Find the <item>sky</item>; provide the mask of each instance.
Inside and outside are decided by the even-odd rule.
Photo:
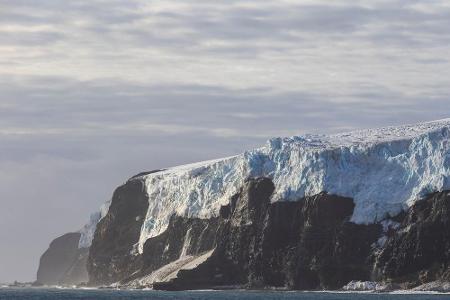
[[[450,117],[450,3],[446,1],[382,0],[303,1],[281,0],[181,0],[70,0],[0,0],[0,282],[34,281],[40,257],[52,239],[67,232],[78,230],[101,204],[110,198],[114,189],[129,177],[143,171],[237,154],[247,149],[263,145],[269,137],[298,135],[304,133],[327,133],[440,119]]]

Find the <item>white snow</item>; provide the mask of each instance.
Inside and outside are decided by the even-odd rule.
[[[395,229],[394,230],[399,228],[400,227],[400,223],[389,219],[387,219],[380,222],[381,226],[382,224],[383,232],[386,233],[391,229]]]
[[[191,232],[192,228],[189,228],[186,233],[185,238],[183,244],[182,250],[180,256],[180,258],[187,256],[187,252],[189,248],[191,241]]]
[[[78,231],[82,234],[81,235],[79,242],[78,248],[86,248],[90,247],[91,244],[94,237],[95,230],[98,223],[107,213],[111,202],[111,199],[103,204],[98,212],[95,212],[90,215],[90,219],[88,223],[81,229]]]
[[[342,196],[352,197],[356,204],[352,221],[359,223],[369,223],[382,220],[389,214],[394,215],[428,193],[450,188],[450,118],[439,121],[403,126],[364,130],[334,135],[310,135],[271,139],[264,147],[250,151],[234,157],[171,168],[161,172],[144,176],[149,197],[149,207],[140,238],[140,252],[146,239],[157,235],[164,231],[173,212],[183,216],[209,217],[217,214],[220,206],[228,203],[230,196],[236,192],[246,177],[253,176],[269,176],[274,182],[277,189],[272,201],[287,200],[296,200],[307,195],[313,195],[324,191]]]
[[[266,176],[272,179],[276,188],[272,201],[295,201],[305,196],[317,194],[323,191],[333,194],[354,198],[355,208],[352,220],[357,223],[369,223],[381,221],[388,215],[394,215],[429,193],[450,188],[450,119],[436,121],[412,125],[363,130],[333,135],[307,135],[272,139],[263,147],[236,156],[166,169],[161,172],[145,175],[139,178],[145,180],[149,201],[149,207],[141,232],[139,243],[140,253],[146,240],[161,233],[166,229],[170,216],[174,213],[183,216],[192,216],[205,218],[217,215],[221,205],[225,205],[247,177]]]
[[[372,291],[379,290],[385,288],[385,286],[384,285],[377,282],[369,281],[351,281],[341,289],[348,291]]]
[[[139,278],[127,284],[130,286],[133,287],[149,286],[155,282],[166,282],[177,277],[180,270],[190,270],[195,268],[206,261],[212,254],[214,249],[197,256],[189,256],[191,255],[180,256],[180,258],[167,264],[147,275],[141,278]]]

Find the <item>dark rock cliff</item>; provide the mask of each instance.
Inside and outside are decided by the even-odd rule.
[[[115,190],[108,212],[105,217],[101,219],[97,226],[92,244],[90,248],[87,267],[89,272],[90,285],[102,285],[114,283],[128,277],[135,272],[140,270],[142,264],[141,260],[141,256],[132,254],[135,252],[134,246],[138,240],[142,224],[146,214],[148,205],[148,197],[145,192],[144,183],[141,178],[132,178],[126,183]]]
[[[270,197],[274,189],[273,183],[267,178],[249,179],[238,194],[233,197],[229,205],[222,208],[215,241],[215,252],[206,262],[195,269],[183,271],[174,279],[167,282],[155,283],[153,288],[164,289],[179,289],[202,288],[224,285],[238,285],[250,288],[260,288],[269,286],[296,289],[338,288],[353,279],[369,279],[371,270],[368,259],[371,249],[371,244],[376,241],[381,229],[379,225],[356,225],[348,221],[353,211],[353,201],[348,198],[339,197],[323,193],[313,197],[307,197],[297,202],[282,202],[270,203]]]
[[[174,215],[171,219],[167,230],[158,236],[148,239],[144,245],[143,258],[143,274],[147,274],[161,267],[182,257],[199,255],[214,248],[219,220],[218,218],[205,219],[193,218],[185,218]]]
[[[88,275],[86,265],[88,249],[84,248],[79,249],[78,245],[80,237],[80,233],[68,233],[52,241],[48,249],[41,257],[37,274],[36,284],[53,285],[73,285],[88,282]]]
[[[381,224],[357,224],[350,222],[354,207],[353,199],[322,193],[293,202],[283,201],[271,203],[270,199],[275,187],[269,178],[254,178],[246,180],[239,192],[230,199],[230,203],[220,209],[219,216],[208,219],[190,218],[173,215],[164,233],[147,240],[144,245],[142,254],[138,254],[135,248],[148,206],[148,196],[145,191],[143,179],[138,176],[131,179],[115,191],[108,213],[98,224],[86,264],[89,274],[91,285],[105,285],[116,283],[130,287],[151,286],[156,289],[178,290],[236,286],[252,288],[277,287],[291,289],[338,289],[352,280],[377,280],[395,283],[406,283],[406,288],[439,279],[450,280],[449,262],[450,256],[450,198],[448,192],[435,193],[418,202],[408,210],[392,219],[397,226],[384,231]],[[57,284],[75,269],[66,264],[49,276],[42,270],[38,278],[51,278],[42,283]],[[70,243],[65,243],[70,258],[61,260],[73,261],[74,251]],[[48,251],[62,247],[51,246]],[[385,242],[380,243],[384,236]]]
[[[439,193],[435,193],[420,201],[411,207],[408,211],[396,217],[401,226],[391,233],[382,249],[378,255],[375,270],[379,279],[400,283],[407,282],[410,287],[432,281],[437,280],[443,280],[450,281],[450,192],[446,191]]]
[[[214,243],[214,251],[210,258],[194,269],[181,270],[176,278],[152,283],[155,289],[187,289],[208,288],[224,285],[236,285],[249,288],[280,287],[291,289],[338,289],[352,280],[380,280],[396,283],[403,283],[403,287],[412,287],[435,280],[449,280],[450,246],[450,193],[446,191],[433,194],[393,219],[401,222],[400,227],[383,232],[381,224],[362,225],[349,222],[354,206],[352,199],[322,193],[312,197],[306,197],[295,202],[280,202],[270,203],[270,197],[274,188],[272,182],[266,178],[249,179],[238,193],[232,198],[229,205],[222,207],[219,219],[210,224],[210,228],[217,228]],[[183,232],[181,223],[172,222],[164,236],[174,232]],[[387,234],[387,240],[381,247],[377,240]]]

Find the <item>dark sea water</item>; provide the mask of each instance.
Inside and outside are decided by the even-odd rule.
[[[237,299],[262,300],[282,300],[286,299],[313,300],[383,300],[450,300],[450,295],[438,294],[427,294],[423,295],[415,294],[375,294],[357,293],[353,294],[345,293],[326,293],[304,292],[264,292],[260,291],[256,292],[246,291],[199,291],[177,292],[141,291],[94,290],[47,289],[0,289],[0,299],[17,300],[15,299],[38,300],[64,300],[73,299],[77,300],[104,299],[119,300],[117,299],[130,300],[142,300],[146,299],[165,300],[176,300],[180,299],[193,300],[214,300]]]

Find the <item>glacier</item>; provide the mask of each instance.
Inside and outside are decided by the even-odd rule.
[[[78,248],[88,248],[91,246],[93,238],[94,238],[95,230],[98,223],[107,213],[110,205],[111,204],[111,200],[107,200],[100,208],[100,210],[91,214],[88,223],[83,226],[78,232],[81,234],[78,246]]]
[[[310,134],[283,138],[273,138],[262,147],[235,156],[165,169],[159,172],[143,175],[135,179],[144,180],[149,202],[148,210],[141,229],[140,238],[136,245],[139,253],[143,252],[143,245],[148,238],[158,235],[166,229],[171,216],[175,213],[181,216],[207,218],[218,215],[221,206],[228,204],[230,197],[236,193],[246,178],[263,176],[271,178],[275,185],[275,192],[270,201],[297,201],[304,197],[324,192],[354,199],[355,207],[351,221],[360,224],[379,222],[402,211],[430,193],[450,189],[450,118],[441,120],[411,125],[395,126],[328,135],[322,134],[314,135]],[[103,206],[102,212],[95,215],[82,231],[82,240],[79,245],[89,246],[92,239],[96,223],[106,214],[108,203]]]

